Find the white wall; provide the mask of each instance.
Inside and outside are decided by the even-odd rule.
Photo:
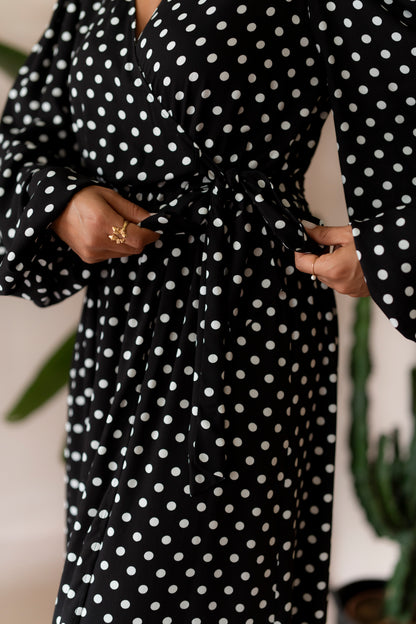
[[[41,361],[75,324],[81,303],[80,295],[54,308],[41,310],[26,302],[10,298],[0,298],[0,520],[0,624],[46,624],[50,618],[63,555],[63,468],[60,456],[65,420],[65,396],[61,396],[23,424],[11,425],[4,422],[4,413]],[[349,397],[348,360],[350,341],[350,327],[354,301],[339,296],[341,342],[340,365],[339,424],[332,568],[332,586],[364,576],[383,576],[391,571],[396,551],[392,545],[375,538],[354,498],[348,466],[347,432],[349,423],[348,406]],[[373,394],[373,432],[401,423],[407,433],[411,422],[408,404],[408,370],[416,361],[416,346],[400,337],[381,314],[376,312],[373,327],[374,356],[376,369],[372,384]],[[332,127],[329,123],[325,129],[323,141],[308,176],[308,191],[313,210],[333,226],[346,221]],[[49,0],[0,0],[0,38],[28,49],[34,43],[47,21],[53,2]],[[4,102],[9,82],[3,78],[0,82],[0,101]]]

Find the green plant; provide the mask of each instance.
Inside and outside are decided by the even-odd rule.
[[[27,54],[17,49],[11,47],[5,44],[0,42],[0,68],[5,72],[11,77],[14,78],[27,56]]]
[[[416,367],[411,372],[412,396],[412,410],[414,422],[413,436],[407,449],[403,449],[399,443],[399,433],[397,429],[386,435],[380,435],[375,452],[371,453],[369,447],[367,382],[372,369],[369,345],[370,313],[370,299],[360,299],[357,305],[354,329],[355,343],[352,350],[351,371],[353,384],[352,409],[352,423],[350,437],[352,464],[352,470],[356,492],[367,517],[377,534],[391,539],[397,542],[400,548],[400,555],[394,572],[386,587],[384,606],[385,616],[395,622],[406,624],[412,621],[416,603],[416,391]]]
[[[56,393],[68,383],[69,372],[75,338],[75,334],[71,333],[57,349],[51,354],[40,368],[32,381],[6,415],[6,419],[10,422],[14,422],[23,420],[53,397]]]

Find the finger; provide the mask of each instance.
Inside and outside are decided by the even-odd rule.
[[[132,249],[136,250],[136,253],[140,253],[146,245],[154,242],[160,238],[160,234],[146,228],[141,228],[135,223],[130,222],[126,229],[126,245]]]
[[[106,252],[97,252],[93,254],[82,257],[81,258],[85,263],[90,264],[95,264],[113,259],[119,259],[124,257],[137,256],[138,254],[137,250],[132,248],[123,247],[124,250],[123,253],[114,250]]]
[[[110,234],[106,234],[104,239],[97,237],[96,245],[88,248],[87,253],[87,262],[92,263],[99,262],[113,258],[119,258],[136,255],[140,254],[146,245],[158,239],[159,235],[147,230],[140,231],[136,225],[125,220],[112,227],[117,231]],[[139,230],[139,239],[137,240],[131,233],[135,234]],[[125,237],[123,239],[123,230]]]
[[[354,297],[359,296],[365,296],[368,291],[364,278],[361,267],[358,262],[353,244],[339,247],[334,253],[321,255],[315,263],[315,273],[320,281],[341,294],[347,294]]]
[[[331,282],[331,287],[333,287],[333,283],[344,280],[349,273],[350,261],[350,251],[347,246],[341,245],[336,250],[331,253],[325,253],[318,256],[314,263],[314,273],[320,280],[327,284],[329,279]]]
[[[322,281],[326,280],[336,269],[337,265],[343,266],[343,255],[344,246],[340,246],[338,249],[332,252],[319,255],[308,253],[295,252],[295,264],[297,269],[303,272],[311,275],[315,275]]]
[[[349,243],[352,239],[352,231],[351,226],[348,225],[344,226],[317,226],[313,228],[305,228],[308,235],[317,243],[325,246],[342,245]]]
[[[160,236],[160,235],[148,229],[140,228],[135,224],[124,219],[122,223],[118,224],[115,228],[116,230],[115,234],[108,234],[107,237],[108,240],[105,249],[109,251],[111,254],[116,251],[122,255],[131,255],[135,253],[141,253],[145,246],[156,241]]]
[[[130,224],[126,219],[122,219],[118,213],[113,210],[109,205],[100,215],[106,217],[102,221],[97,223],[97,227],[88,233],[88,237],[84,240],[80,239],[78,247],[75,251],[88,263],[100,262],[112,258],[119,258],[140,253],[142,246],[139,251],[137,243],[129,244],[127,231]]]
[[[131,223],[138,224],[150,215],[149,211],[126,199],[111,189],[106,189],[105,198],[113,209],[122,217]]]
[[[295,252],[295,262],[296,268],[302,272],[312,275],[317,275],[316,266],[317,260],[321,257],[315,254],[307,253]]]
[[[368,296],[369,292],[363,273],[362,269],[357,257],[354,242],[340,246],[332,253],[323,254],[317,257],[313,254],[299,253],[295,254],[295,260],[297,268],[302,271],[311,275],[315,274],[319,281],[341,294],[356,297]]]
[[[114,191],[108,190],[106,199],[109,203],[113,211],[114,211],[124,218],[122,223],[116,226],[121,227],[126,219],[129,223],[126,229],[126,237],[125,244],[134,249],[136,253],[141,253],[145,246],[156,241],[160,235],[146,228],[140,228],[136,226],[152,214],[143,208],[124,198]]]

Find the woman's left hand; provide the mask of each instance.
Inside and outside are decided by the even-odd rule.
[[[308,235],[319,244],[326,246],[333,246],[335,250],[331,253],[325,253],[319,256],[314,254],[295,252],[295,263],[298,270],[316,276],[319,280],[341,294],[346,294],[353,297],[366,297],[369,293],[362,269],[358,259],[350,225],[334,227],[318,226],[307,230]]]

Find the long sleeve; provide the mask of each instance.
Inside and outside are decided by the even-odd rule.
[[[84,187],[96,183],[80,170],[80,158],[71,128],[68,87],[67,83],[79,12],[78,2],[60,0],[57,4],[50,24],[40,41],[34,48],[9,95],[0,129],[0,294],[20,296],[42,306],[50,305],[80,290],[90,275],[90,269],[61,241],[54,236],[48,225],[62,212],[73,195]]]
[[[388,317],[393,325],[409,339],[416,339],[416,52],[416,0],[337,0],[329,2],[310,0],[310,14],[318,46],[326,66],[329,92],[332,99],[346,199],[358,253],[372,297]]]

